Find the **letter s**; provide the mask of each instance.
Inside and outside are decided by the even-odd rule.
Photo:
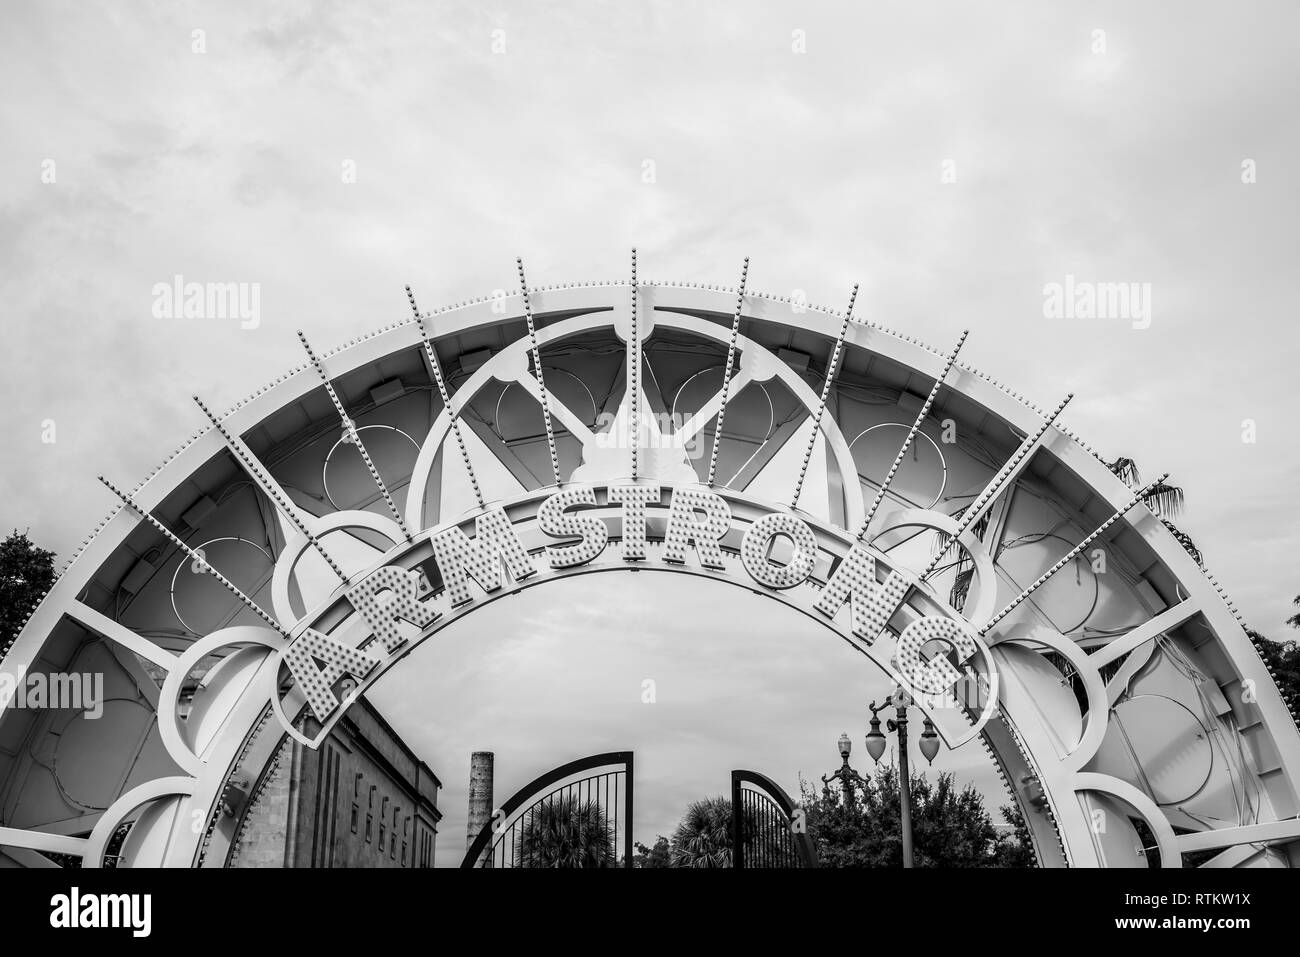
[[[548,535],[555,538],[581,537],[579,541],[563,546],[547,546],[547,556],[552,568],[565,568],[585,564],[600,554],[607,544],[609,533],[605,523],[598,518],[565,513],[567,509],[580,505],[593,506],[598,505],[593,488],[589,485],[575,485],[550,495],[538,510],[538,525]]]

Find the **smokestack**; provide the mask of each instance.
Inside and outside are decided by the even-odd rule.
[[[494,753],[489,751],[477,751],[472,753],[471,760],[468,803],[467,850],[484,826],[491,820],[493,812],[494,771]],[[490,854],[490,848],[484,851],[484,857]]]

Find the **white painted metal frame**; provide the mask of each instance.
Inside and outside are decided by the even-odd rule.
[[[1090,655],[1045,633],[1025,634],[994,628],[987,637],[992,647],[1027,639],[1046,644],[1067,658],[1084,682],[1091,706],[1081,739],[1064,754],[1053,743],[1041,715],[1014,706],[1016,674],[1007,671],[1003,715],[1011,736],[993,735],[1003,768],[1025,767],[1043,783],[1066,862],[1084,866],[1102,864],[1080,796],[1094,792],[1116,798],[1148,821],[1167,867],[1177,865],[1181,852],[1293,841],[1300,836],[1300,821],[1287,819],[1176,837],[1161,811],[1147,796],[1122,780],[1083,770],[1101,742],[1109,694],[1098,669],[1201,614],[1239,679],[1260,688],[1258,709],[1293,793],[1300,775],[1300,734],[1233,610],[1162,523],[1143,508],[1125,518],[1175,576],[1186,599]],[[263,721],[267,701],[254,690],[228,696],[221,728],[197,754],[174,720],[180,680],[203,653],[233,645],[265,649],[257,689],[269,684],[275,652],[286,639],[269,628],[231,628],[205,637],[178,657],[78,601],[79,589],[137,526],[137,516],[120,508],[101,526],[31,616],[3,663],[5,673],[22,675],[38,658],[44,641],[65,615],[169,672],[160,700],[160,733],[185,775],[151,781],[122,796],[103,815],[88,839],[0,827],[0,845],[81,856],[94,867],[116,825],[141,806],[175,806],[164,863],[193,865],[209,837],[221,788],[238,754]],[[554,399],[528,368],[528,353],[572,335],[610,326],[625,330],[630,323],[628,285],[562,287],[529,291],[529,313],[570,315],[501,350],[458,390],[457,398],[474,395],[491,379],[519,382],[583,444],[592,438],[586,425]],[[630,347],[635,356],[656,324],[738,347],[742,366],[727,384],[733,396],[751,382],[778,379],[810,410],[820,399],[797,374],[759,344],[699,315],[730,316],[737,298],[734,290],[642,283],[634,287],[640,321]],[[407,554],[427,538],[427,531],[408,538],[404,524],[426,530],[424,500],[431,468],[451,424],[445,409],[422,442],[404,511],[393,520],[367,513],[339,512],[317,518],[303,516],[309,534],[292,537],[277,560],[274,613],[290,637],[337,606],[344,584],[301,620],[288,605],[288,579],[299,556],[328,530],[361,526],[380,532]],[[850,324],[844,332],[846,347],[875,353],[931,379],[941,380],[952,361],[913,341],[869,325]],[[1057,427],[1044,432],[1040,447],[1117,510],[1133,496],[1099,459]],[[1040,429],[1044,415],[960,364],[942,383],[1026,435]],[[134,493],[133,500],[148,512],[226,445],[216,429],[203,433],[177,453]],[[285,405],[303,399],[320,384],[307,369],[285,376],[221,420],[238,437]],[[343,374],[424,342],[415,321],[396,324],[329,356],[332,376]],[[814,307],[798,310],[788,301],[747,292],[744,309],[750,322],[802,328],[837,340],[842,319]],[[526,312],[518,295],[503,318],[488,298],[434,314],[444,337],[520,319]],[[833,467],[846,477],[846,527],[859,528],[865,515],[849,445],[832,419],[818,422]],[[669,442],[689,442],[717,415],[725,397],[719,392]],[[720,489],[738,513],[780,509],[780,505]],[[817,529],[821,541],[848,540],[848,534],[821,524]],[[676,570],[728,580],[728,571],[685,566]],[[196,812],[210,823],[206,834],[193,834],[189,824]],[[1007,489],[1028,462],[1028,456],[1004,477]],[[518,588],[543,585],[554,573],[530,579]],[[578,573],[607,571],[600,561]],[[512,504],[527,508],[533,492]],[[478,600],[464,614],[488,603]]]

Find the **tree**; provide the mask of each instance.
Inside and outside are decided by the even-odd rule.
[[[1015,830],[1014,837],[1001,834],[994,825],[980,794],[971,784],[959,790],[951,773],[942,773],[932,785],[923,774],[911,774],[912,799],[913,859],[917,867],[1012,867],[1033,866],[1035,859],[1026,824],[1018,809],[1002,808],[1003,817]],[[824,788],[819,796],[809,784],[801,780],[801,789],[808,828],[817,850],[819,867],[898,867],[902,866],[901,808],[898,769],[891,765],[878,768],[851,804],[842,801],[837,793]]]
[[[55,578],[53,564],[55,553],[36,547],[29,539],[26,532],[20,533],[15,529],[0,545],[0,656],[5,653],[28,617],[32,608],[50,588]]]
[[[670,846],[671,866],[699,868],[731,867],[733,863],[732,802],[727,798],[720,796],[695,801],[688,806],[672,837]],[[746,809],[743,813],[742,827],[744,840],[752,842],[759,828],[752,810]]]
[[[636,854],[633,859],[633,867],[640,868],[666,868],[671,867],[671,846],[668,838],[659,834],[652,849],[639,841],[635,843]]]
[[[1300,647],[1294,639],[1280,642],[1274,641],[1253,630],[1248,630],[1262,658],[1272,672],[1280,692],[1293,714],[1300,715]],[[1300,613],[1288,619],[1288,623],[1294,627],[1300,627]],[[1300,606],[1300,597],[1296,597],[1295,603]]]
[[[720,796],[695,801],[688,806],[671,839],[671,855],[672,867],[731,867],[733,843],[732,839],[731,800]]]
[[[1199,565],[1203,564],[1203,555],[1190,537],[1175,525],[1171,519],[1182,512],[1186,500],[1183,488],[1162,481],[1154,484],[1143,493],[1142,500],[1162,522],[1171,533]],[[1130,488],[1141,484],[1140,470],[1133,459],[1121,456],[1105,465]]]
[[[1032,868],[1037,866],[1037,859],[1029,829],[1022,809],[1017,804],[1000,806],[999,811],[1005,823],[1013,829],[1011,837],[1003,833],[995,850],[996,866],[1010,868]]]
[[[720,796],[695,801],[688,806],[668,845],[669,861],[666,866],[693,868],[728,868],[734,866],[732,803],[730,799]],[[797,867],[795,852],[789,840],[788,824],[775,816],[762,817],[753,807],[742,805],[741,820],[742,839],[749,855],[761,853],[767,867]]]
[[[520,852],[516,866],[528,868],[585,868],[614,866],[616,859],[612,833],[602,808],[594,801],[579,801],[570,795],[558,799],[545,801],[529,812],[520,837]]]

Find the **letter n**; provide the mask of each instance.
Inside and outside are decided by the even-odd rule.
[[[880,635],[905,596],[909,586],[901,576],[892,571],[882,586],[876,579],[875,558],[860,544],[855,544],[839,565],[823,589],[814,607],[828,617],[833,618],[847,599],[851,602],[851,631],[869,646]]]

